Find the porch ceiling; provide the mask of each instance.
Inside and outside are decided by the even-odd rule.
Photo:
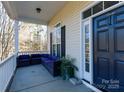
[[[29,22],[32,23],[36,23],[40,24],[47,25],[51,18],[67,3],[67,1],[4,1],[2,2],[7,12],[10,17],[10,18],[15,19],[21,21]],[[36,12],[36,8],[41,8],[41,12],[39,13]]]

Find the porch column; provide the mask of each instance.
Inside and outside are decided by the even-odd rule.
[[[18,27],[19,22],[17,21],[14,22],[14,26],[15,38],[15,53],[18,53],[19,49],[19,37],[18,39],[19,35],[18,37],[19,32],[18,34],[19,29],[19,25]]]

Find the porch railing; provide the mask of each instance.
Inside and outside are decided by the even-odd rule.
[[[49,52],[47,51],[23,51],[13,54],[4,60],[2,61],[0,61],[0,92],[1,92],[5,91],[11,79],[11,78],[14,74],[14,72],[16,68],[16,59],[17,55],[32,54],[44,54]]]
[[[28,55],[33,54],[47,54],[49,52],[47,51],[22,51],[18,52],[18,55],[23,55],[30,54]]]
[[[13,54],[4,60],[0,62],[0,92],[5,91],[7,87],[8,83],[9,85],[10,80],[13,75],[16,68],[16,59],[17,53]]]

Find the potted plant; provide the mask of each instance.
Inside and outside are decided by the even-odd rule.
[[[67,56],[65,57],[64,57],[60,59],[61,63],[61,75],[64,81],[65,80],[69,80],[69,78],[74,77],[74,70],[76,69],[77,71],[77,67],[74,66],[73,63],[75,60],[75,59],[68,56]]]

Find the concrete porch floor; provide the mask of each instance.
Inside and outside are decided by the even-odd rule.
[[[12,92],[92,92],[92,90],[87,87],[83,84],[79,85],[74,85],[69,82],[70,81],[65,81],[60,77],[54,77],[41,65],[34,65],[32,66],[31,66],[19,68],[17,70],[12,83],[9,91]]]

